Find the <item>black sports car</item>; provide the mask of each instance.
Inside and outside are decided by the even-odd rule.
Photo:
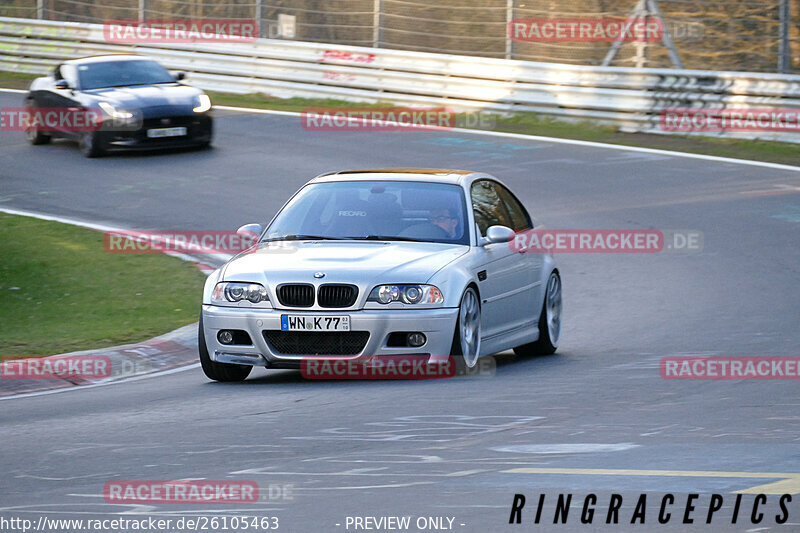
[[[83,154],[88,157],[97,157],[109,150],[129,148],[136,149],[149,149],[190,146],[206,147],[210,145],[213,131],[210,98],[200,90],[180,83],[184,76],[181,72],[175,77],[158,63],[145,57],[132,55],[107,55],[67,61],[57,66],[50,76],[34,79],[26,98],[27,115],[34,118],[26,123],[26,135],[33,144],[45,144],[53,137],[64,137],[77,140]],[[85,119],[89,117],[90,127],[76,117]]]

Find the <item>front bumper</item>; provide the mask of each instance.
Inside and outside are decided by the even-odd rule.
[[[418,355],[449,356],[459,308],[383,310],[331,311],[311,311],[219,307],[211,305],[202,305],[205,338],[210,358],[216,362],[241,364],[274,368],[300,368],[303,358],[314,357],[309,355],[278,353],[265,339],[263,331],[277,331],[281,329],[281,314],[302,315],[349,315],[351,331],[362,331],[370,333],[364,348],[354,355],[332,356],[344,360],[364,360],[374,356],[395,355]],[[390,334],[394,332],[413,332],[423,332],[428,340],[422,347],[388,347],[387,342]],[[245,330],[252,341],[252,345],[222,345],[217,338],[217,333],[223,329]]]
[[[189,116],[177,116],[165,117],[166,123],[162,123],[160,118],[146,119],[140,127],[131,130],[121,129],[100,129],[97,133],[97,140],[105,150],[125,149],[130,150],[152,150],[196,146],[210,143],[213,135],[213,120],[208,114],[197,114]],[[186,127],[187,135],[175,137],[151,138],[147,136],[148,129],[167,128],[172,127]]]

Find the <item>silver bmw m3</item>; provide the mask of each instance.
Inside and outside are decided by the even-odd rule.
[[[383,169],[334,172],[313,178],[292,197],[265,228],[258,224],[244,225],[239,231],[259,234],[258,243],[211,274],[205,283],[198,340],[200,358],[205,375],[216,381],[244,381],[254,365],[270,368],[299,368],[304,359],[320,356],[353,360],[402,355],[439,357],[454,356],[467,368],[475,367],[479,357],[511,349],[518,354],[554,353],[561,333],[561,278],[550,253],[521,253],[511,245],[517,232],[533,229],[532,219],[520,201],[496,178],[479,172],[427,169]]]

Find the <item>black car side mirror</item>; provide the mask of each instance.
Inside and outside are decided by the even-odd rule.
[[[182,71],[180,71],[175,74],[175,76],[176,80],[180,81],[185,79],[186,77],[186,73]]]
[[[55,82],[55,88],[63,90],[64,89],[68,89],[70,88],[69,83],[65,80],[64,79],[60,79]]]

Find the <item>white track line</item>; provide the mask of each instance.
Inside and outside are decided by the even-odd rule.
[[[654,154],[734,164],[800,172],[800,166],[796,166],[773,163],[716,156],[657,149],[569,139],[504,132],[458,128],[454,128],[445,131],[478,135],[546,142],[579,146]],[[297,112],[225,106],[213,106],[217,109],[256,114],[263,114],[280,116],[301,117],[302,113]],[[0,88],[0,92],[23,94],[26,90],[6,89]],[[364,120],[356,118],[350,118],[354,120]]]
[[[48,395],[74,391],[80,391],[109,385],[113,385],[159,377],[194,369],[200,367],[200,363],[195,363],[171,369],[118,380],[106,381],[99,383],[87,385],[74,386],[35,392],[25,393],[15,395],[0,397],[0,401],[31,397]]]
[[[795,166],[766,162],[731,158],[658,149],[577,140],[515,133],[457,128],[451,128],[443,131],[505,138],[517,139],[573,145],[596,148],[655,154],[710,161],[800,172],[800,166]],[[216,109],[255,114],[264,114],[282,116],[300,117],[303,113],[297,112],[283,111],[226,106],[213,106]],[[434,129],[441,132],[441,128],[414,128],[419,130]],[[349,120],[360,121],[366,120],[356,117],[349,117]]]

